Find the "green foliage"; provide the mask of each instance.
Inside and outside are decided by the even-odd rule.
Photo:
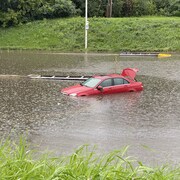
[[[104,15],[105,11],[105,2],[104,4],[103,0],[98,0],[100,1],[94,0],[88,0],[88,14],[90,17],[97,16],[95,17],[100,17],[100,16],[102,17]]]
[[[112,0],[113,3],[112,8],[112,16],[115,17],[140,16],[147,15],[157,15],[155,14],[164,15],[178,15],[180,3],[179,0]],[[97,16],[96,17],[102,16],[105,17],[107,13],[107,8],[109,0],[88,0],[88,16],[91,17]],[[81,16],[84,16],[85,12],[84,13],[85,5],[85,0],[72,0],[76,7],[79,11]],[[174,10],[172,12],[172,9],[176,9]]]
[[[107,4],[107,0],[89,0],[87,1],[88,3],[88,16],[91,17],[101,17],[105,16],[106,8]],[[84,18],[85,12],[85,0],[72,0],[76,7],[79,11],[81,16],[83,16]]]
[[[88,51],[97,52],[97,51],[104,52],[135,51],[180,51],[180,30],[179,17],[153,17],[119,18],[93,18],[89,18],[89,23],[90,27],[88,31]],[[22,25],[12,28],[0,28],[0,48],[9,49],[38,49],[57,50],[63,52],[80,52],[84,51],[84,28],[85,24],[84,19],[85,18],[78,17],[74,18],[67,18],[52,20],[46,20],[33,22]]]
[[[80,15],[84,17],[85,13],[85,0],[25,0],[0,0],[0,26],[7,27],[12,26],[31,21],[38,20],[46,18],[51,18],[68,17]],[[172,16],[180,16],[180,4],[179,0],[112,0],[112,17],[126,17],[135,16],[154,15],[159,14],[157,15]],[[110,7],[110,0],[88,0],[88,17],[108,17],[109,12],[111,8]]]
[[[43,179],[52,180],[69,180],[74,179],[78,180],[93,179],[91,180],[106,179],[110,180],[119,179],[140,179],[138,180],[151,179],[172,180],[177,179],[180,175],[180,167],[172,167],[169,165],[165,165],[157,167],[150,167],[145,165],[141,162],[135,160],[127,155],[128,147],[125,147],[120,150],[115,150],[107,154],[103,155],[96,155],[96,149],[86,145],[82,146],[76,150],[70,155],[55,157],[46,154],[38,155],[41,153],[31,150],[22,136],[16,144],[14,141],[8,140],[0,143],[0,179],[12,180],[21,179],[26,180],[35,179],[39,180]]]
[[[72,1],[68,0],[55,0],[53,6],[52,4],[53,13],[53,17],[68,17],[74,15],[76,11],[74,5],[73,7]]]
[[[3,2],[5,1],[1,0],[0,1],[2,1],[0,7],[0,25],[5,27],[8,26],[17,25],[17,24],[39,19],[48,18],[68,17],[74,15],[76,12],[75,7],[72,2],[71,0],[20,0],[10,0]]]
[[[95,51],[93,52],[101,51],[105,52],[134,51],[180,51],[179,39],[180,35],[180,30],[179,18],[171,17],[159,17],[161,18],[155,17],[142,17],[140,18],[89,18],[90,29],[88,31],[88,51]],[[84,18],[79,17],[75,18],[37,21],[16,27],[6,29],[0,28],[0,48],[21,49],[37,49],[58,50],[62,52],[79,52],[84,51]]]
[[[7,9],[7,12],[6,13],[1,11],[0,12],[0,26],[4,27],[11,26],[15,24],[19,24],[19,17],[20,15],[13,10],[11,9]]]
[[[122,17],[123,15],[123,11],[124,1],[122,0],[115,0],[113,1],[113,5],[112,10],[113,8],[112,15],[114,17]]]
[[[156,12],[156,7],[155,3],[151,0],[145,0],[147,1],[141,0],[134,0],[133,9],[133,15],[136,16],[151,15],[155,14]]]
[[[76,9],[78,15],[84,16],[85,12],[85,0],[72,0],[73,4],[75,5]]]
[[[123,16],[125,16],[126,17],[134,15],[133,14],[133,0],[123,0],[124,4],[123,5],[123,10],[122,8],[123,12],[122,11]]]
[[[170,0],[170,6],[168,7],[168,11],[170,15],[175,16],[179,16],[180,18],[180,1],[178,0]]]

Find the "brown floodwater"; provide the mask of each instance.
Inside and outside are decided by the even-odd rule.
[[[98,152],[103,153],[129,145],[129,149],[128,154],[135,157],[146,164],[152,163],[153,164],[169,162],[175,164],[180,163],[180,59],[180,55],[176,54],[169,58],[160,59],[153,57],[121,57],[116,54],[62,54],[53,52],[49,53],[41,51],[0,51],[0,136],[16,136],[22,133],[26,134],[27,138],[32,144],[37,145],[39,150],[44,151],[46,150],[51,151],[58,155],[72,153],[75,149],[84,144],[97,145]],[[62,81],[35,79],[31,79],[27,77],[30,74],[53,75],[89,75],[119,72],[126,67],[139,68],[137,79],[143,82],[144,86],[144,91],[140,92],[126,93],[102,96],[81,97],[75,98],[62,95],[59,91],[63,88],[78,83],[77,81]]]

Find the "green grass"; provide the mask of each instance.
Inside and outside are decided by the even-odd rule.
[[[116,180],[114,179],[121,180],[177,180],[180,176],[180,167],[173,167],[165,165],[158,167],[150,167],[146,166],[140,162],[135,160],[132,158],[127,156],[127,147],[120,150],[113,151],[107,154],[101,156],[96,154],[95,149],[85,145],[76,150],[75,152],[68,156],[52,157],[52,155],[44,154],[39,158],[39,153],[32,150],[31,151],[24,138],[20,138],[19,143],[14,143],[14,141],[8,140],[1,142],[0,147],[0,179],[3,180],[46,180]]]
[[[88,52],[109,52],[132,51],[146,51],[150,52],[159,51],[167,52],[172,51],[180,52],[180,21],[178,17],[142,17],[138,18],[134,17],[135,18],[89,18],[90,29],[88,31]],[[50,20],[46,20],[31,22],[17,27],[7,28],[0,28],[0,49],[36,49],[53,50],[57,50],[61,52],[84,52],[84,18],[78,17],[76,18],[60,19]]]

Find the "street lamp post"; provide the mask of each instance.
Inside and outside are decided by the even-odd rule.
[[[87,49],[87,40],[88,42],[87,38],[89,26],[88,19],[88,4],[87,0],[85,0],[85,49]]]

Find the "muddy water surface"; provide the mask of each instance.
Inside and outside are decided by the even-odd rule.
[[[118,55],[88,54],[87,56],[83,54],[65,54],[38,52],[0,51],[0,133],[1,137],[9,134],[16,135],[21,132],[26,133],[30,142],[38,145],[40,150],[48,149],[58,154],[71,153],[76,148],[84,144],[97,145],[99,152],[108,152],[115,149],[119,149],[126,145],[130,145],[129,154],[136,157],[144,162],[154,164],[164,162],[180,163],[180,68],[180,55],[174,55],[170,58],[164,59],[159,59],[152,57],[119,57]],[[119,72],[125,67],[134,67],[140,70],[136,79],[144,83],[144,92],[126,93],[102,96],[97,96],[74,98],[65,96],[60,94],[59,90],[65,87],[78,83],[73,81],[69,82],[37,79],[33,80],[28,78],[27,75],[32,74],[57,75],[89,75]]]

